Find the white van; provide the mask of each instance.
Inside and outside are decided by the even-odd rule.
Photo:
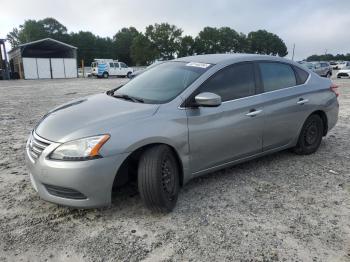
[[[126,76],[130,78],[132,73],[133,73],[133,69],[129,67],[124,63],[116,60],[110,59],[94,59],[94,63],[93,61],[91,65],[92,75],[95,76],[100,77],[107,78],[110,76]]]

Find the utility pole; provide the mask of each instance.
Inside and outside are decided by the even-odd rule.
[[[295,49],[295,42],[293,45],[292,59],[294,62]]]

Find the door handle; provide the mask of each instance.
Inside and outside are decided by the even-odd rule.
[[[256,110],[255,109],[251,110],[248,114],[247,112],[246,116],[251,116],[252,117],[257,115],[261,113],[263,111],[261,110]]]
[[[309,100],[307,99],[302,99],[302,98],[296,103],[299,105],[303,105],[309,102]]]

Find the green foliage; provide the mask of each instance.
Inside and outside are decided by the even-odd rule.
[[[70,33],[67,43],[77,47],[78,49],[78,59],[79,63],[84,58],[84,65],[90,65],[94,58],[109,58],[113,57],[113,43],[112,39],[108,38],[101,38],[96,36],[90,32],[84,31],[80,31],[77,33]]]
[[[133,39],[133,42],[131,48],[131,57],[134,64],[139,65],[148,65],[152,63],[156,59],[159,54],[158,50],[156,48],[152,42],[144,35],[143,34],[139,34],[138,36]]]
[[[80,31],[76,33],[68,33],[67,28],[54,18],[46,18],[41,20],[26,20],[23,25],[13,29],[7,36],[12,48],[24,43],[49,37],[72,45],[78,47],[78,60],[84,59],[85,65],[89,65],[94,58],[108,58],[117,59],[131,65],[147,65],[156,60],[165,60],[197,54],[222,53],[244,52],[284,56],[287,55],[287,48],[283,41],[276,35],[263,30],[249,33],[247,37],[244,33],[239,33],[229,27],[223,27],[219,28],[211,27],[206,27],[194,38],[190,36],[182,36],[183,30],[173,25],[166,23],[156,24],[147,26],[144,34],[137,31],[135,27],[123,28],[116,33],[112,39],[108,37],[102,38],[86,31]],[[337,60],[350,60],[345,58]]]
[[[248,51],[247,50],[246,36],[242,33],[238,33],[234,30],[228,27],[215,28],[211,27],[205,27],[199,34],[196,38],[195,43],[195,47],[196,53],[201,54],[225,53],[242,52]]]
[[[119,31],[117,33],[113,38],[114,42],[114,48],[116,56],[119,60],[124,62],[128,64],[132,64],[131,51],[131,47],[133,43],[134,38],[136,38],[140,33],[134,27],[130,27],[128,28],[123,28]]]
[[[334,55],[330,54],[320,55],[313,55],[308,57],[307,60],[308,61],[350,61],[350,53],[346,54],[340,54]]]
[[[155,25],[150,25],[146,27],[145,35],[154,45],[158,51],[157,58],[166,60],[173,59],[178,50],[180,46],[181,41],[182,29],[177,28],[175,25],[171,25],[167,23],[163,23],[159,24],[156,23]]]
[[[178,50],[177,57],[183,57],[193,55],[195,52],[194,47],[195,43],[194,39],[190,36],[185,36],[181,38],[181,41]]]
[[[285,44],[282,39],[281,39],[276,35],[266,31],[267,30],[257,30],[259,31],[251,32],[249,33],[247,38],[249,46],[249,51],[252,53],[271,55],[278,55],[282,57],[286,56],[288,54],[286,45]]]

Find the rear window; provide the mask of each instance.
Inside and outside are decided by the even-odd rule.
[[[294,86],[297,84],[295,75],[294,71],[291,66],[286,64],[273,62],[266,62],[264,63],[259,63],[260,70],[263,84],[265,92],[268,92]]]
[[[309,73],[298,67],[294,67],[296,73],[298,77],[297,81],[297,85],[298,84],[300,85],[305,83],[309,76]]]

